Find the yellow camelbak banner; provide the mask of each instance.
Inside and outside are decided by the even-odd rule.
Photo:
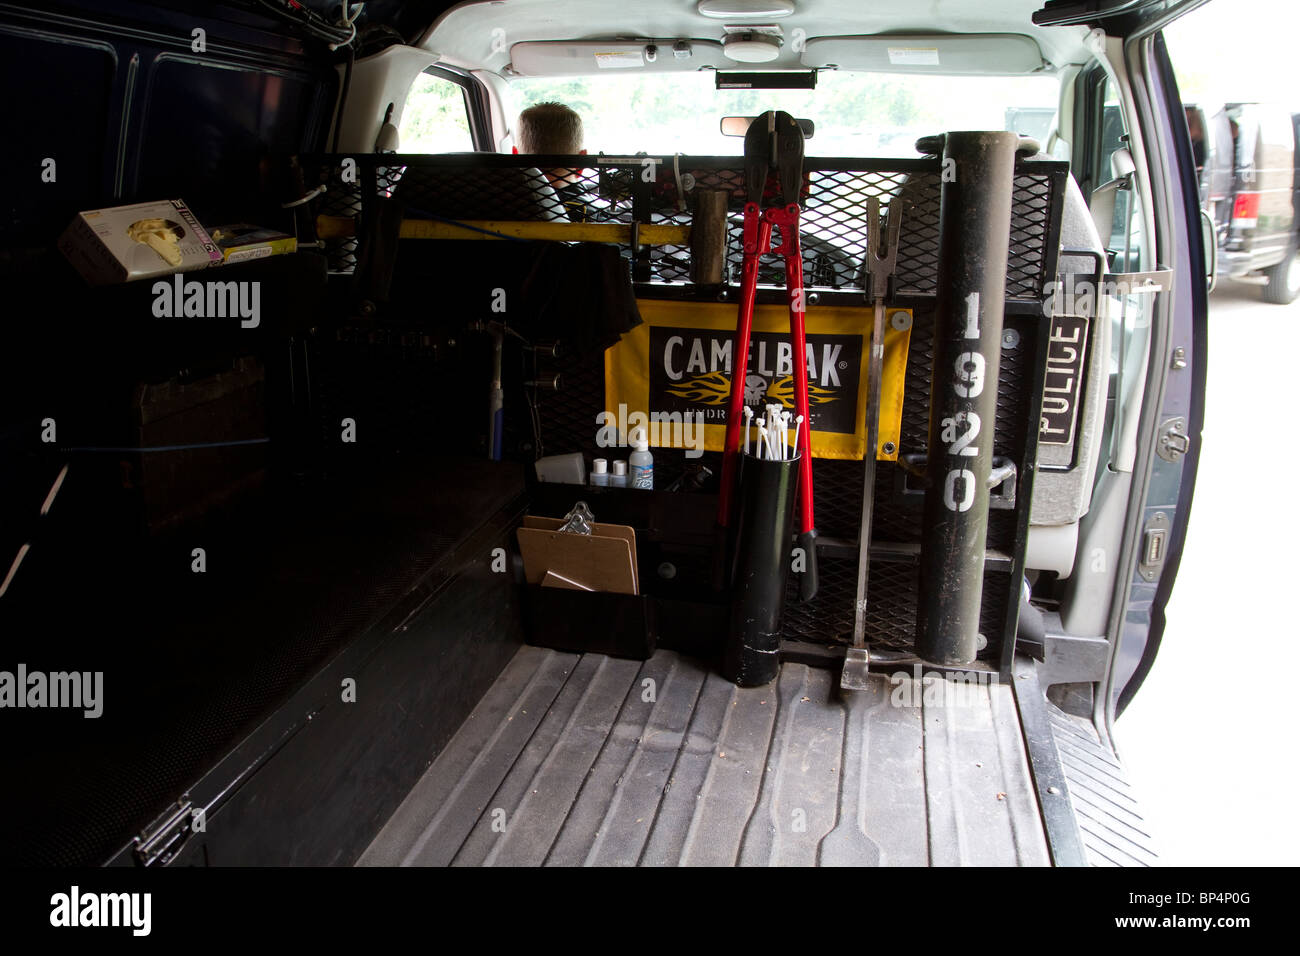
[[[723,448],[737,308],[735,304],[638,300],[643,323],[606,352],[606,428],[622,442],[630,430],[645,425],[652,446],[719,451]],[[866,347],[874,312],[864,307],[813,306],[805,314],[813,455],[820,458],[861,459],[865,451],[868,357]],[[784,305],[756,306],[743,400],[761,416],[764,405],[778,404],[795,409],[788,308]],[[897,460],[911,319],[910,311],[890,309],[887,314],[877,458]]]

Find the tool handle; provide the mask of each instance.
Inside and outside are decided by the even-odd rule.
[[[719,493],[718,524],[725,527],[730,524],[737,458],[742,424],[741,417],[749,347],[751,337],[759,267],[759,258],[770,240],[770,224],[761,218],[757,203],[746,203],[744,214],[742,284],[739,302],[737,326],[733,342],[731,388],[728,405]]]
[[[503,452],[504,419],[503,398],[503,390],[495,384],[490,391],[489,402],[489,433],[488,446],[490,459],[496,461],[502,460]]]
[[[817,548],[816,543],[817,533],[815,529],[810,529],[799,534],[797,538],[797,546],[804,551],[805,568],[800,577],[799,586],[799,594],[801,602],[809,602],[814,598],[818,590]]]
[[[768,215],[781,233],[789,307],[790,333],[793,356],[794,397],[797,416],[801,416],[799,443],[803,450],[800,456],[797,500],[799,513],[798,547],[803,548],[805,567],[800,577],[800,600],[806,602],[814,598],[818,589],[818,577],[812,467],[811,418],[809,410],[805,323],[806,300],[802,279],[802,254],[799,239],[800,208],[795,202],[780,209],[768,209]]]
[[[805,328],[805,293],[802,280],[802,256],[799,234],[800,207],[792,203],[781,209],[769,209],[765,214],[777,227],[781,235],[789,303],[790,338],[794,359],[793,364],[795,414],[804,416],[800,428],[800,446],[804,451],[800,465],[800,477],[798,493],[799,529],[803,534],[815,528],[812,465],[811,422],[808,398],[807,350]]]

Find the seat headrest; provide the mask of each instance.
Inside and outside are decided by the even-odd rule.
[[[506,167],[431,167],[409,166],[394,188],[393,195],[402,205],[407,219],[428,215],[461,220],[505,220],[560,221],[567,219],[564,206],[546,177],[538,168]]]

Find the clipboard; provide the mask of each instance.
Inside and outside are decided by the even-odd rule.
[[[590,534],[561,530],[569,519],[551,518],[525,515],[517,536],[528,584],[635,595],[639,593],[634,529],[626,526],[589,522]]]

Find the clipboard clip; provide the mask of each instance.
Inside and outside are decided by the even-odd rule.
[[[595,519],[591,509],[585,501],[578,501],[568,513],[562,518],[563,524],[558,528],[560,532],[591,536],[592,532],[591,524]]]

